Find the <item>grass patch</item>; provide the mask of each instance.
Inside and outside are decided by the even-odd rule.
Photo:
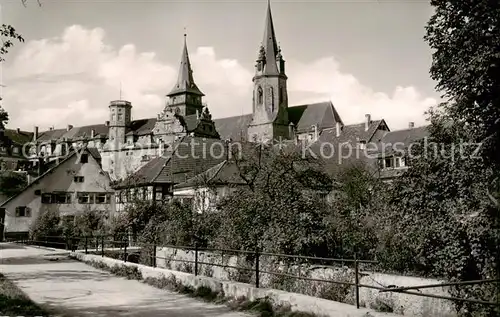
[[[13,283],[5,278],[5,276],[0,273],[0,316],[50,316],[46,311],[29,299],[29,297],[23,292]]]

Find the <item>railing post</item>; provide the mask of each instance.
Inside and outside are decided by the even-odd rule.
[[[194,273],[196,277],[198,274],[198,245],[199,244],[195,243],[195,262]]]
[[[359,266],[356,253],[355,251],[354,256],[355,275],[355,294],[356,306],[358,310],[360,308],[359,297]]]
[[[85,254],[88,254],[88,238],[89,237],[85,236],[85,247],[84,245],[85,250]]]
[[[157,251],[156,248],[157,250],[156,242],[154,242],[153,247],[153,254],[152,265],[155,269],[156,267],[156,255]]]
[[[128,241],[125,242],[124,251],[124,262],[127,262],[127,251]]]
[[[259,247],[256,247],[255,252],[255,287],[259,289],[260,279],[259,267],[260,263],[260,254],[258,248]]]
[[[102,257],[104,257],[104,235],[102,235],[101,238],[101,248],[102,246],[101,253]]]

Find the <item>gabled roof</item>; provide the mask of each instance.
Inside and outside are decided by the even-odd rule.
[[[26,187],[17,194],[11,197],[2,203],[0,207],[6,206],[5,205],[20,195],[26,190],[30,188],[34,185],[36,184],[42,179],[53,172],[58,169],[58,167],[68,161],[76,155],[77,155],[77,151],[73,151],[56,165],[55,165],[26,186]],[[88,153],[92,156],[98,161],[100,160],[100,156],[97,158],[92,154],[97,152],[97,149],[89,148],[84,148],[83,151]],[[109,179],[109,174],[101,170]]]
[[[64,134],[68,132],[67,129],[53,129],[51,130],[50,130],[39,133],[37,140],[37,141],[42,142],[54,141],[60,139]]]
[[[105,138],[108,134],[109,127],[104,124],[95,124],[97,125],[92,125],[77,127],[72,128],[61,136],[58,138],[60,139],[75,140],[85,138],[90,138],[93,130],[94,130],[94,137],[100,136]]]
[[[335,127],[338,121],[341,125],[344,125],[338,113],[330,101],[318,103],[294,106],[289,108],[288,111],[289,120],[296,126],[297,132],[311,131],[312,126],[318,125],[319,130],[322,130]]]
[[[154,128],[157,121],[157,119],[155,118],[145,118],[147,119],[132,120],[130,124],[129,131],[126,135],[135,135],[139,136],[146,135],[152,133]]]
[[[368,142],[372,141],[372,139],[375,133],[382,125],[385,129],[387,126],[384,120],[373,120],[369,122],[368,129],[366,129],[365,123],[360,123],[356,124],[346,125],[341,128],[340,135],[338,138],[336,135],[336,128],[326,130],[320,135],[319,142],[326,142],[343,143],[347,142],[355,144],[359,141],[363,141]]]
[[[376,140],[372,140],[377,144],[376,151],[373,152],[378,152],[381,156],[385,156],[394,154],[394,151],[406,149],[411,144],[419,141],[429,136],[428,126],[421,126],[423,127],[412,128],[400,130],[393,131],[385,133],[382,137]]]
[[[224,161],[210,168],[204,172],[193,177],[189,179],[185,182],[174,186],[174,188],[183,188],[200,186],[221,185],[246,185],[245,181],[240,177],[240,172],[236,164],[232,161],[224,160]]]
[[[21,145],[32,141],[33,139],[33,132],[29,132],[25,131],[10,129],[5,129],[4,131],[4,135],[11,140],[16,143]]]
[[[113,187],[116,189],[153,184],[169,158],[168,156],[160,156],[151,160],[134,173],[125,179],[116,183]]]
[[[201,173],[225,160],[227,156],[227,145],[225,141],[217,139],[204,138],[185,136],[174,144],[171,151],[167,151],[162,155],[150,161],[140,168],[134,173],[114,186],[116,188],[120,188],[138,186],[142,186],[155,183],[157,184],[180,183],[184,182],[190,178]]]
[[[244,139],[246,139],[247,135],[248,127],[252,120],[252,114],[245,114],[245,115],[215,119],[213,120],[215,124],[218,133],[223,140],[231,140],[238,141]]]

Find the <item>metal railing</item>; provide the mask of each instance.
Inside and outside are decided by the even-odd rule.
[[[355,305],[359,310],[360,306],[359,289],[364,288],[374,289],[383,292],[394,292],[417,296],[441,299],[460,302],[466,302],[478,304],[500,306],[500,302],[491,302],[474,299],[415,292],[411,290],[466,285],[475,285],[489,283],[499,283],[500,279],[494,279],[454,282],[404,287],[386,287],[364,284],[360,283],[360,276],[363,274],[360,269],[360,264],[376,264],[378,261],[357,259],[355,254],[353,259],[317,257],[310,256],[279,254],[266,252],[262,252],[258,249],[252,251],[227,249],[201,248],[197,246],[177,246],[152,243],[141,243],[140,248],[149,252],[145,257],[150,259],[150,264],[140,263],[148,266],[157,267],[157,259],[175,262],[189,263],[195,265],[192,273],[196,276],[200,276],[200,265],[213,266],[251,272],[255,275],[253,283],[256,288],[260,288],[260,275],[266,274],[315,282],[331,283],[340,285],[351,286],[355,288]],[[98,236],[66,237],[42,237],[37,240],[30,240],[16,241],[27,244],[41,246],[51,246],[58,245],[72,251],[81,250],[86,254],[93,253],[105,257],[107,245],[110,252],[118,252],[118,258],[125,262],[129,261],[130,249],[129,237],[116,241],[112,235],[100,235]],[[349,266],[354,269],[354,282],[338,281],[327,279],[323,279],[265,270],[261,269],[261,258],[266,256],[282,259],[289,259],[302,260],[301,264],[310,264],[339,263]],[[177,259],[158,256],[157,248],[168,248],[194,252],[194,260],[182,259]],[[236,266],[224,264],[224,256],[242,255],[246,256],[247,262],[252,262],[252,266]],[[203,252],[220,255],[220,263],[212,263],[200,261],[198,256]]]

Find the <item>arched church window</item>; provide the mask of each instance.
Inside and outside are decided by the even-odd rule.
[[[261,87],[259,85],[257,92],[257,96],[258,104],[262,104],[263,102],[263,91]]]
[[[273,113],[275,109],[274,95],[274,91],[273,87],[270,87],[269,90],[271,101],[271,109]]]

